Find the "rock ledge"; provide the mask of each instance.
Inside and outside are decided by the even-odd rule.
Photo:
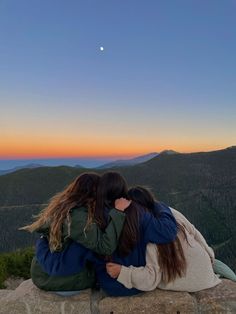
[[[27,280],[14,290],[0,290],[0,313],[3,314],[54,314],[111,314],[127,314],[131,313],[140,314],[152,314],[156,313],[177,314],[201,314],[219,314],[224,313],[231,314],[236,313],[236,283],[226,280],[222,280],[222,283],[214,288],[195,293],[180,292],[164,291],[157,289],[151,292],[143,293],[139,295],[131,297],[107,297],[98,292],[93,292],[89,289],[82,292],[79,295],[71,297],[61,297],[51,293],[42,291],[35,287],[31,280]]]

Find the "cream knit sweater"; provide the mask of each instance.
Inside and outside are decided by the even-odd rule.
[[[187,263],[187,268],[186,275],[180,278],[178,277],[172,282],[165,284],[162,281],[162,274],[158,262],[158,250],[156,245],[151,243],[147,244],[146,257],[146,266],[140,267],[129,266],[129,267],[122,266],[120,274],[117,280],[128,288],[136,288],[143,291],[150,291],[156,288],[167,290],[193,292],[213,287],[220,283],[221,281],[214,273],[212,266],[212,262],[214,259],[214,252],[207,244],[204,238],[201,234],[181,213],[174,209],[170,208],[178,223],[182,225],[185,229],[189,245],[183,237],[181,239],[183,248]]]

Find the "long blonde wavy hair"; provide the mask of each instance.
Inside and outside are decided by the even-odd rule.
[[[86,207],[88,210],[88,219],[85,228],[93,221],[95,207],[97,187],[99,183],[100,177],[97,173],[83,173],[78,177],[66,188],[61,192],[55,195],[50,201],[47,207],[40,212],[35,221],[31,224],[19,229],[31,232],[36,231],[47,224],[49,225],[49,242],[50,250],[53,251],[60,249],[62,245],[62,225],[65,220],[68,216],[71,209],[75,207]]]

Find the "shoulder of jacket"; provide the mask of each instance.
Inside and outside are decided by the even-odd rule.
[[[73,221],[74,222],[78,223],[80,221],[83,223],[86,219],[87,221],[88,212],[87,208],[83,207],[75,207],[71,209],[65,220],[65,223],[70,225]]]
[[[88,211],[89,210],[85,207],[75,207],[71,209],[70,209],[69,213],[72,214],[74,214],[87,213]]]

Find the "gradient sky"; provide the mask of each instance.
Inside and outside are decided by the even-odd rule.
[[[0,0],[0,158],[5,159],[9,158],[100,156],[131,156],[170,148],[182,152],[215,150],[233,145],[236,141],[236,0],[230,0],[93,0],[39,0]],[[100,45],[104,47],[103,53],[99,49]]]

